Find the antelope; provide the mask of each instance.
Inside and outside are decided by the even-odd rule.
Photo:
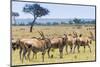
[[[20,41],[20,45],[23,45],[23,49],[24,49],[22,61],[23,61],[23,59],[28,51],[28,56],[27,54],[28,58],[29,60],[30,58],[29,59],[31,49],[32,51],[32,52],[36,54],[38,52],[42,52],[42,60],[44,63],[44,57],[46,50],[46,49],[50,49],[51,45],[51,43],[49,39],[44,37],[44,36],[43,32],[39,32],[40,36],[41,34],[42,40],[41,38],[37,38],[27,39],[21,39]],[[21,54],[20,53],[20,55],[21,55]]]
[[[68,38],[66,46],[66,52],[68,55],[68,46],[70,46],[70,53],[72,53],[72,50],[76,40],[77,40],[77,36],[78,36],[76,32],[73,32],[73,36],[72,34],[68,34]]]
[[[59,49],[60,57],[61,58],[63,58],[63,49],[66,44],[67,39],[67,35],[65,33],[63,37],[55,37],[51,39],[51,48],[58,49]],[[49,54],[50,50],[49,48],[48,53]],[[49,56],[49,57],[50,57],[51,56]]]
[[[23,54],[26,53],[26,48],[24,44],[24,42],[21,42],[25,39],[18,39],[16,40],[12,40],[12,47],[14,51],[16,48],[20,50],[19,52],[20,58],[20,60],[22,60],[21,55],[23,50]],[[26,58],[26,57],[25,56],[25,58]]]
[[[87,45],[90,50],[91,53],[91,46],[90,48],[91,41],[92,40],[87,37],[82,37],[82,34],[80,34],[78,38],[76,40],[74,46],[75,44],[74,48],[74,52],[75,51],[76,46],[79,54],[80,50],[79,51],[80,46],[83,46],[84,47],[84,51],[85,53],[85,48]]]

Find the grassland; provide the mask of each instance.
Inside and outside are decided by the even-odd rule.
[[[74,31],[78,32],[78,34],[82,33],[84,37],[85,36],[86,37],[90,35],[90,33],[88,32],[92,31],[95,36],[95,29],[89,29],[88,31],[88,28],[95,28],[95,25],[89,26],[81,26],[80,30],[79,28],[78,30],[77,26],[73,25],[74,26],[68,25],[69,26],[63,25],[61,26],[34,26],[33,32],[31,34],[29,31],[29,26],[12,26],[12,38],[16,39],[27,38],[36,37],[40,37],[39,33],[37,31],[43,30],[41,31],[43,31],[45,36],[50,38],[53,37],[58,36],[56,37],[61,36],[65,33],[66,33],[68,34],[73,32]],[[32,59],[32,55],[33,56],[31,52],[31,61],[29,62],[28,60],[24,60],[24,64],[23,62],[22,64],[19,58],[19,50],[13,51],[12,49],[12,65],[19,65],[34,64],[39,64],[50,63],[54,63],[69,62],[84,61],[94,61],[95,59],[95,50],[96,44],[95,46],[95,41],[93,41],[93,43],[91,45],[92,53],[90,53],[88,47],[86,47],[86,51],[84,54],[83,49],[83,47],[80,48],[80,51],[82,52],[78,53],[77,52],[76,50],[75,54],[66,54],[65,49],[64,47],[63,57],[61,60],[59,57],[59,53],[58,49],[55,49],[55,51],[50,53],[54,55],[54,58],[50,59],[52,58],[48,58],[47,54],[45,54],[45,60],[46,61],[42,62],[41,53],[39,52],[37,56],[37,59]]]

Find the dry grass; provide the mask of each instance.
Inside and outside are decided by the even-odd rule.
[[[86,37],[89,36],[89,32],[92,31],[95,36],[95,31],[94,29],[88,30],[86,29],[90,27],[89,26],[85,27],[84,25],[81,29],[77,29],[77,27],[75,26],[35,26],[32,33],[29,32],[29,26],[13,26],[12,29],[12,36],[14,39],[27,38],[36,37],[40,37],[40,36],[37,31],[38,31],[42,30],[44,33],[46,37],[50,37],[50,38],[55,36],[59,37],[57,36],[61,36],[65,33],[72,33],[74,31],[78,32],[78,34],[82,33],[84,37],[85,35]],[[63,55],[63,59],[60,59],[59,56],[59,52],[57,48],[54,53],[52,52],[50,53],[54,55],[54,58],[50,59],[50,57],[49,59],[46,53],[45,58],[45,62],[42,62],[41,53],[38,53],[37,57],[38,55],[37,59],[31,59],[30,63],[28,60],[24,60],[24,63],[22,64],[19,58],[19,50],[13,51],[12,52],[12,65],[17,65],[36,64],[51,63],[67,62],[71,62],[82,61],[94,61],[95,59],[95,41],[91,44],[92,52],[93,53],[90,53],[88,47],[86,47],[86,51],[84,54],[83,49],[83,47],[80,48],[80,50],[81,52],[79,53],[78,54],[76,50],[75,54],[70,54],[66,55],[65,48],[64,49]],[[32,52],[30,57],[32,58]],[[96,26],[92,26],[93,28]]]

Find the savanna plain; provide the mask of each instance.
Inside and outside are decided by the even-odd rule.
[[[77,52],[77,48],[75,51],[75,53],[70,53],[70,49],[68,46],[68,53],[69,51],[68,55],[65,50],[65,48],[64,46],[63,53],[63,58],[59,58],[59,51],[58,49],[54,49],[53,53],[52,51],[49,53],[53,55],[53,58],[48,58],[47,52],[46,52],[44,60],[44,62],[42,62],[41,52],[38,52],[37,54],[37,58],[32,59],[34,58],[32,58],[33,55],[31,51],[30,59],[32,60],[28,61],[30,60],[24,60],[23,64],[20,60],[19,53],[19,49],[18,49],[14,51],[12,49],[12,55],[11,53],[12,59],[12,65],[26,65],[35,64],[39,64],[54,63],[59,63],[68,62],[72,62],[87,61],[94,61],[96,60],[95,56],[96,58],[96,52],[95,54],[96,47],[95,40],[91,42],[93,43],[91,44],[90,45],[92,53],[91,51],[91,54],[87,46],[86,45],[86,50],[84,53],[84,47],[80,47],[80,53]],[[15,39],[29,38],[36,37],[41,38],[41,37],[37,31],[42,31],[44,33],[45,37],[51,38],[54,37],[59,37],[64,35],[62,34],[72,34],[74,31],[78,33],[79,34],[83,34],[84,37],[88,37],[90,34],[89,32],[91,31],[95,37],[96,32],[95,34],[95,26],[94,24],[92,25],[83,25],[79,26],[75,25],[59,25],[55,26],[57,25],[53,26],[35,26],[33,27],[33,31],[31,34],[29,31],[29,27],[31,26],[12,26],[12,38]]]

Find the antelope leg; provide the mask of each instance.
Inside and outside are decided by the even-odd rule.
[[[20,61],[22,58],[21,57],[22,49],[21,47],[19,53],[20,57]]]
[[[91,48],[89,44],[87,45],[90,50],[90,54],[91,52]]]
[[[77,45],[74,45],[74,48],[73,53],[75,53],[75,49]]]
[[[85,44],[84,46],[84,53],[85,51]]]
[[[66,45],[66,52],[68,55],[68,45]]]
[[[44,58],[45,52],[44,50],[42,53],[42,62],[44,62]]]
[[[80,45],[77,46],[78,53],[80,53],[80,49],[79,51]]]
[[[52,48],[49,48],[48,51],[48,58],[50,58],[50,49]]]
[[[70,53],[72,53],[72,45],[70,45]]]
[[[22,64],[25,56],[26,58],[25,54],[26,56],[27,51],[24,47],[23,53],[22,62]]]
[[[60,58],[63,58],[63,49],[61,47],[59,50],[60,54]]]

